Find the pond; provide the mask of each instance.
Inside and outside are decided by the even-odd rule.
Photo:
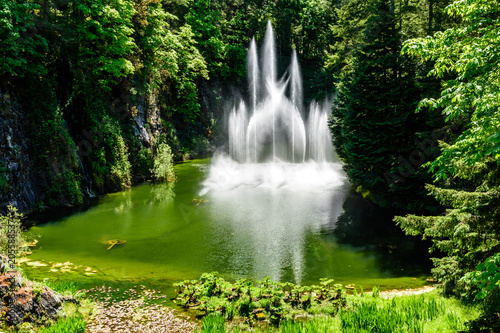
[[[189,161],[175,166],[177,182],[158,184],[146,183],[125,191],[104,196],[94,205],[87,209],[62,218],[53,218],[30,228],[29,233],[40,240],[27,261],[23,263],[23,268],[30,278],[78,281],[84,284],[127,281],[131,283],[161,284],[168,285],[173,281],[198,278],[203,272],[218,271],[224,278],[258,280],[268,276],[275,280],[307,284],[318,283],[320,278],[333,278],[337,283],[361,285],[366,288],[377,285],[384,289],[419,287],[426,283],[430,268],[430,263],[426,245],[416,238],[405,236],[393,222],[389,213],[378,210],[349,188],[345,182],[333,188],[317,191],[308,191],[287,188],[245,187],[200,195],[209,172],[210,159]],[[127,243],[110,247],[109,240],[123,240]]]

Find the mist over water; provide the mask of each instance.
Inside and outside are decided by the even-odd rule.
[[[298,191],[275,190],[263,187],[241,187],[228,191],[220,191],[210,196],[210,204],[206,206],[215,231],[211,236],[215,239],[219,239],[221,244],[217,251],[212,251],[207,255],[215,262],[220,261],[221,252],[226,254],[225,270],[235,273],[258,277],[271,276],[273,280],[302,282],[310,277],[317,268],[312,266],[314,261],[323,259],[323,255],[307,254],[309,242],[324,230],[329,229],[342,214],[345,190],[321,191],[314,193]],[[226,232],[220,234],[221,229]]]
[[[228,141],[227,150],[213,156],[210,168],[199,193],[209,200],[207,211],[214,228],[213,239],[225,239],[217,243],[222,245],[207,254],[215,262],[221,262],[220,254],[225,253],[225,269],[234,273],[260,277],[269,276],[276,280],[291,280],[298,282],[309,279],[314,269],[312,262],[320,260],[325,256],[308,254],[307,244],[311,235],[319,235],[324,229],[332,230],[343,211],[343,205],[350,187],[334,151],[328,124],[331,104],[327,99],[321,103],[313,101],[308,107],[304,106],[302,78],[297,53],[293,52],[287,72],[278,80],[274,36],[270,22],[259,53],[253,37],[247,54],[248,100],[240,100],[232,108],[228,116]]]
[[[247,163],[241,164],[235,161],[230,157],[224,154],[220,154],[213,158],[211,167],[207,178],[203,183],[203,188],[199,195],[205,195],[210,192],[211,195],[217,195],[217,192],[222,192],[234,190],[243,187],[255,188],[260,187],[270,189],[279,190],[304,191],[314,193],[331,190],[340,187],[346,183],[346,178],[340,163],[318,163],[313,161],[297,164],[279,161],[272,163]]]

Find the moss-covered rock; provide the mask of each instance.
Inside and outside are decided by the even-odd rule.
[[[58,314],[62,307],[62,302],[77,302],[71,297],[65,297],[45,286],[43,286],[31,281],[24,281],[20,273],[16,271],[5,271],[4,269],[0,276],[0,317],[6,325],[13,326],[27,322],[39,325],[45,324],[49,320],[53,320],[58,318]],[[7,267],[6,258],[2,256],[0,262],[5,267]]]

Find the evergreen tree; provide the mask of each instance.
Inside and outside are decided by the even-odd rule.
[[[404,52],[435,63],[429,74],[439,78],[452,75],[453,79],[445,81],[439,98],[422,100],[421,106],[442,109],[448,124],[459,124],[461,131],[441,145],[441,155],[430,164],[435,176],[436,185],[427,185],[430,194],[439,200],[446,209],[446,213],[438,216],[419,216],[411,215],[395,218],[407,233],[432,238],[435,249],[445,253],[445,257],[434,259],[435,268],[433,272],[447,292],[471,296],[478,292],[470,286],[466,273],[474,271],[476,266],[500,251],[500,241],[498,236],[500,232],[500,103],[498,98],[500,90],[500,9],[496,0],[460,0],[447,7],[447,13],[463,20],[463,26],[436,33],[433,37],[410,40],[405,45]],[[498,291],[498,278],[494,283]],[[492,311],[500,311],[497,301],[497,308]]]
[[[329,47],[325,62],[325,68],[330,71],[336,80],[340,80],[345,78],[353,71],[354,57],[360,46],[364,29],[366,25],[366,20],[369,15],[373,1],[355,0],[351,0],[344,3],[341,7],[336,9],[336,15],[337,19],[335,23],[331,25],[331,31],[334,41]]]
[[[411,63],[404,57],[400,55],[401,44],[393,4],[388,0],[379,0],[374,3],[364,28],[360,46],[354,57],[354,67],[352,73],[344,78],[338,86],[338,95],[333,107],[332,130],[334,137],[334,144],[340,157],[344,160],[347,174],[357,190],[380,205],[416,209],[422,208],[417,202],[415,194],[420,191],[422,173],[416,169],[426,158],[424,152],[418,150],[415,133],[423,129],[426,124],[419,124],[414,112],[419,96],[414,84],[414,76]]]

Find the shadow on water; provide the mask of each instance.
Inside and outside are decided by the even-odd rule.
[[[111,195],[115,194],[112,192],[107,194],[99,195],[93,197],[85,198],[82,204],[71,206],[66,206],[46,208],[42,211],[34,211],[26,215],[25,219],[23,219],[23,224],[27,229],[36,225],[42,225],[47,223],[60,222],[76,214],[84,213],[93,208],[97,207],[105,201],[107,195]],[[157,184],[150,181],[136,184],[129,189],[127,189],[114,193],[125,193],[133,191],[135,187],[146,185],[151,185],[152,202],[161,202],[170,201],[173,195],[175,197],[173,186],[176,183],[161,183]],[[193,163],[192,159],[187,161],[179,161],[175,163],[176,168],[188,167]]]
[[[25,219],[23,219],[23,225],[28,229],[34,226],[39,226],[48,223],[52,223],[61,222],[74,215],[86,213],[93,208],[97,207],[107,200],[107,195],[122,194],[124,198],[130,197],[135,187],[147,185],[151,186],[151,203],[163,203],[171,201],[173,196],[175,198],[175,182],[169,183],[162,183],[156,184],[150,181],[139,184],[137,184],[128,189],[118,192],[86,198],[81,205],[56,207],[48,208],[41,212],[37,211],[32,212],[26,215]],[[190,161],[177,163],[189,165]],[[122,206],[128,200],[122,199]]]
[[[388,271],[394,276],[401,276],[429,274],[432,265],[428,251],[431,242],[422,240],[418,237],[406,235],[402,230],[393,220],[395,215],[393,211],[387,210],[370,203],[357,193],[350,191],[347,196],[343,205],[344,212],[339,218],[331,222],[328,229],[324,229],[324,237],[333,238],[336,243],[359,248],[364,252],[375,256],[378,267],[383,271]]]
[[[58,222],[62,221],[71,216],[76,214],[83,213],[100,204],[103,198],[97,195],[96,197],[88,198],[81,204],[79,205],[62,207],[48,208],[41,212],[36,211],[29,213],[23,221],[23,225],[27,228],[37,225],[42,225],[47,223]]]

